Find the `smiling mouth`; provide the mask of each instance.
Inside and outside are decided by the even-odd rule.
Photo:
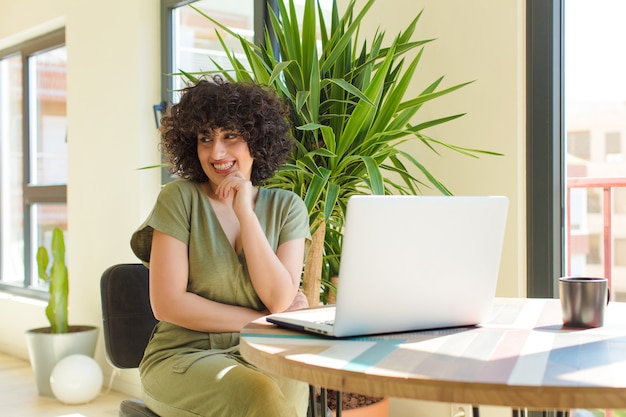
[[[225,171],[229,169],[235,165],[235,162],[233,161],[229,161],[231,162],[217,163],[213,164],[213,167],[218,171]]]

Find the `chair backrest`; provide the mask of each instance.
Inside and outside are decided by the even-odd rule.
[[[149,297],[149,275],[148,270],[143,264],[118,264],[110,267],[104,271],[100,281],[104,337],[107,357],[113,366],[120,368],[135,368],[139,365],[154,327],[157,322],[151,309]]]

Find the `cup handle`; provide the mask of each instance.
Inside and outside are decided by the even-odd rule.
[[[607,303],[606,303],[608,306],[610,299],[610,288],[607,288]]]

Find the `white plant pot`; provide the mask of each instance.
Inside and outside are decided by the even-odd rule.
[[[96,346],[99,331],[97,327],[91,326],[77,326],[69,326],[69,332],[53,334],[48,327],[33,329],[26,331],[26,339],[31,366],[35,374],[38,392],[40,396],[54,397],[50,384],[50,376],[55,365],[63,358],[72,354],[83,354],[93,358]]]

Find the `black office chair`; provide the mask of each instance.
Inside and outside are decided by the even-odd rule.
[[[149,299],[149,275],[148,270],[143,264],[120,264],[109,267],[102,275],[100,285],[104,336],[107,358],[112,365],[120,369],[137,368],[142,358],[153,329],[157,321],[153,314]],[[127,399],[120,404],[119,417],[160,417],[154,413],[140,399]]]

